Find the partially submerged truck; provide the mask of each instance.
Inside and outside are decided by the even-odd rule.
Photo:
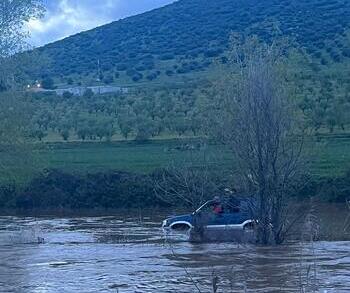
[[[179,230],[188,230],[190,234],[190,241],[249,241],[253,237],[257,222],[252,216],[249,210],[249,204],[247,200],[238,199],[220,200],[217,197],[206,202],[197,209],[193,213],[169,217],[163,221],[162,226],[164,229]],[[218,205],[222,206],[218,209],[217,209]]]

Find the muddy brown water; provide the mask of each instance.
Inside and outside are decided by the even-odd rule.
[[[306,292],[350,292],[350,241],[322,241],[302,244],[294,243],[277,247],[263,247],[225,243],[192,244],[188,242],[186,233],[165,233],[160,227],[160,217],[143,217],[142,221],[122,216],[110,216],[108,217],[79,217],[61,218],[43,217],[39,218],[23,217],[0,217],[0,292],[36,292],[148,292],[212,292],[212,284],[213,276],[218,276],[218,292],[300,292],[302,286]],[[38,237],[44,238],[46,243],[36,244]]]

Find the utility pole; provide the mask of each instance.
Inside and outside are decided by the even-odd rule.
[[[97,80],[98,82],[102,81],[100,79],[101,72],[100,65],[100,59],[97,60],[98,71],[97,74],[98,72]]]

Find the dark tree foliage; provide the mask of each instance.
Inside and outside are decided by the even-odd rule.
[[[80,209],[84,208],[89,209],[114,209],[143,208],[161,206],[166,205],[156,197],[153,191],[153,180],[151,176],[147,175],[140,175],[116,171],[112,172],[90,174],[84,175],[65,173],[58,170],[50,170],[31,181],[24,190],[18,190],[13,185],[0,187],[0,207],[23,209],[27,210],[34,209]]]
[[[169,203],[169,200],[161,200],[154,189],[154,181],[172,182],[174,174],[167,174],[159,170],[150,175],[141,175],[129,173],[113,171],[108,172],[83,175],[68,173],[57,170],[49,170],[33,180],[23,189],[13,184],[3,185],[0,186],[0,209],[19,209],[23,210],[44,209],[80,209],[84,208],[89,209],[113,209],[146,208],[162,207],[170,205],[180,207],[189,206],[185,200],[174,200]],[[326,201],[344,202],[348,197],[350,190],[350,171],[345,176],[337,178],[322,178],[316,181],[315,180],[309,181],[307,185],[294,196],[304,198],[311,197],[318,197]],[[191,179],[192,186],[199,186],[204,183],[203,178],[199,175],[197,183]],[[182,172],[180,176],[184,176]]]
[[[45,77],[42,81],[42,83],[41,83],[43,88],[46,89],[54,89],[55,87],[53,79],[49,77]]]

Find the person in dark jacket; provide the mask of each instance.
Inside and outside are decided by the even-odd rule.
[[[233,189],[233,191],[227,188],[225,190],[225,195],[227,198],[227,205],[230,211],[231,212],[235,213],[239,213],[240,211],[241,200],[238,198],[236,189]]]

